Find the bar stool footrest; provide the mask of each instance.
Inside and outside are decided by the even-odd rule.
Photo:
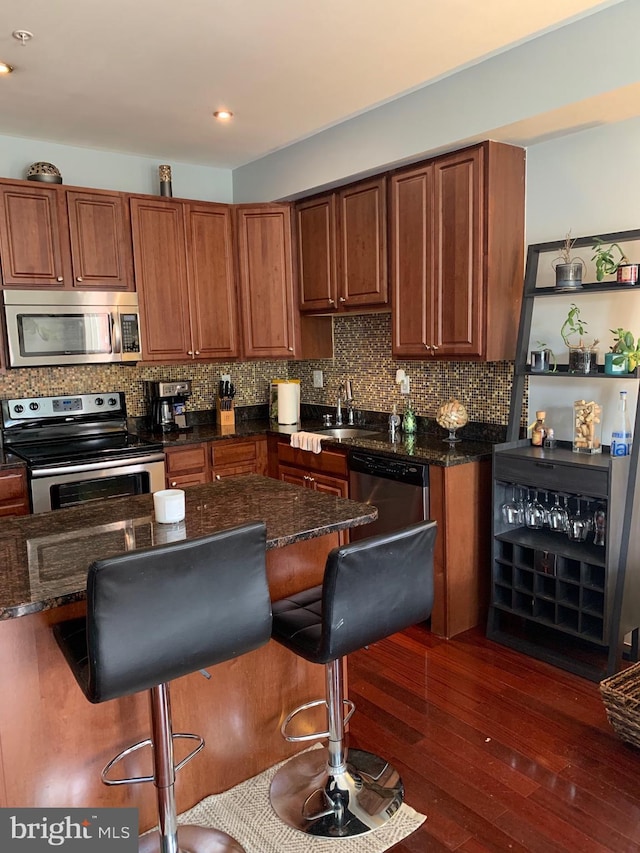
[[[329,730],[302,735],[291,735],[287,733],[287,729],[295,717],[302,712],[322,705],[328,709],[327,703],[325,699],[318,699],[301,705],[295,709],[286,717],[281,726],[281,733],[288,742],[301,742],[328,738],[330,734]],[[355,705],[350,699],[343,699],[343,704],[349,709],[343,720],[343,725],[346,726],[355,711]]]
[[[132,745],[123,750],[110,761],[103,769],[101,775],[101,779],[104,784],[110,786],[128,784],[151,782],[155,781],[154,775],[148,776],[131,777],[120,779],[111,779],[108,775],[114,766],[131,754],[147,746],[153,747],[153,743],[151,739],[147,738]],[[198,743],[179,763],[174,765],[174,773],[176,773],[190,761],[195,755],[201,751],[204,746],[204,740],[200,735],[189,733],[172,733],[172,739],[185,738],[198,741]]]

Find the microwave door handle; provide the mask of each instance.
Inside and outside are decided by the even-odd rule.
[[[119,315],[111,314],[111,332],[113,353],[122,353],[122,339],[120,321]]]

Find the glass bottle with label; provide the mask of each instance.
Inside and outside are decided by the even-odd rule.
[[[621,390],[618,405],[616,420],[612,433],[610,453],[613,456],[621,457],[630,455],[632,442],[632,434],[629,415],[627,407],[627,390]]]

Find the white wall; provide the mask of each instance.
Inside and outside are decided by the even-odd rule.
[[[640,147],[640,119],[633,119],[533,146],[527,150],[527,243],[561,240],[570,229],[575,236],[586,236],[640,228],[640,169],[637,164]],[[636,338],[640,335],[640,285],[624,293],[584,295],[579,293],[537,300],[532,325],[531,341],[541,340],[548,343],[562,362],[567,363],[566,348],[560,336],[560,328],[572,302],[578,305],[591,333],[600,339],[600,364],[614,340],[610,330],[620,327],[631,330]],[[631,414],[633,420],[637,398],[636,380],[618,379],[614,381],[531,378],[530,382],[529,423],[533,422],[536,409],[546,409],[550,425],[557,429],[559,439],[572,440],[572,401],[579,398],[599,401],[603,407],[603,442],[608,445],[620,389],[628,389]],[[595,274],[589,247],[579,252],[587,263],[586,281],[595,281]],[[640,262],[640,246],[636,245],[630,260]],[[548,275],[553,276],[549,263]]]
[[[403,162],[414,161],[442,150],[450,150],[487,138],[517,142],[516,132],[510,125],[640,81],[640,51],[632,49],[628,34],[640,32],[640,1],[628,0],[528,42],[265,157],[233,171],[234,200],[238,202],[292,198]]]
[[[28,168],[33,162],[44,161],[53,163],[60,169],[64,184],[137,193],[159,194],[158,161],[138,156],[69,146],[51,142],[0,135],[0,177],[24,179]],[[172,167],[172,180],[173,196],[226,203],[232,202],[232,172],[228,170],[168,162]]]

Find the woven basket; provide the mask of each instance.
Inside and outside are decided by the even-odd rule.
[[[632,666],[600,682],[600,690],[610,724],[618,736],[623,740],[640,748],[640,662]]]

